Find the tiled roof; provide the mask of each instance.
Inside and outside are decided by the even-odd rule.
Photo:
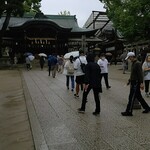
[[[34,18],[34,15],[25,14],[22,18],[20,17],[11,17],[10,20],[8,27],[8,28],[11,27],[20,26],[24,24],[25,22],[30,21],[36,20],[43,21],[50,21],[55,23],[59,26],[63,28],[72,28],[71,32],[91,32],[95,31],[92,29],[80,28],[78,25],[77,20],[75,14],[74,16],[70,15],[72,16],[58,15],[45,15],[44,14],[45,18]],[[5,17],[2,17],[0,20],[0,30],[2,27],[2,25],[4,21]]]

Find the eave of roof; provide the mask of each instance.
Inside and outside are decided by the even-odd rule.
[[[34,15],[25,15],[21,18],[22,17],[11,17],[10,20],[8,27],[8,30],[10,26],[10,28],[22,26],[27,22],[34,22],[33,20],[37,21],[42,22],[42,21],[46,23],[49,22],[53,22],[59,26],[61,28],[68,29],[66,28],[71,29],[72,34],[73,33],[84,34],[88,33],[86,34],[92,34],[96,32],[97,30],[82,28],[79,27],[77,21],[76,16],[74,15],[69,16],[59,15],[43,15],[47,17],[43,18],[34,18]],[[2,27],[2,25],[4,21],[5,17],[2,17],[0,20],[0,30]]]

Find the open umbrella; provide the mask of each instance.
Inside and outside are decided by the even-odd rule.
[[[31,54],[33,53],[27,52],[23,54],[25,55],[23,56],[29,56],[34,54]]]
[[[71,51],[73,52],[66,53],[64,56],[65,59],[69,59],[71,57],[69,56],[78,57],[79,55],[79,51]]]
[[[36,58],[32,55],[30,55],[27,57],[31,60],[29,61],[32,61]]]
[[[112,53],[108,52],[104,55],[108,56],[112,56]]]
[[[40,53],[38,54],[41,58],[41,56],[46,57],[48,56],[44,53]]]

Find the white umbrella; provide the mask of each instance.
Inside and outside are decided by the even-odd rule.
[[[73,52],[66,53],[64,56],[65,60],[66,59],[70,58],[70,56],[77,57],[79,56],[79,51],[71,51]]]
[[[108,52],[104,55],[108,56],[112,56],[112,53]]]
[[[41,56],[46,57],[48,56],[44,53],[40,53],[38,54],[41,58]]]
[[[32,55],[30,55],[27,57],[31,60],[29,61],[32,61],[36,58]]]

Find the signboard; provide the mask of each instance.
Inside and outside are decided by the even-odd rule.
[[[110,47],[106,48],[106,51],[114,51],[115,49],[114,45],[113,47]]]

